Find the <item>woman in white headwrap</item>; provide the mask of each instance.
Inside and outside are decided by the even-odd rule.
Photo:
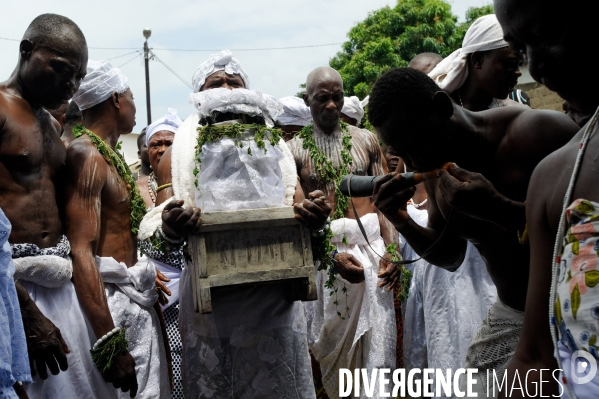
[[[312,116],[309,108],[305,103],[303,99],[296,96],[288,96],[279,99],[279,101],[283,107],[281,112],[276,119],[277,122],[280,127],[285,133],[284,139],[286,142],[292,139],[294,135],[304,127],[312,122]]]
[[[352,96],[350,97],[345,97],[343,107],[341,111],[340,118],[345,122],[351,125],[358,127],[365,113],[364,109],[368,104],[369,96],[365,97],[361,102],[357,96]]]
[[[515,102],[507,98],[514,88],[521,74],[519,67],[523,61],[522,57],[512,50],[503,38],[503,32],[495,15],[491,14],[478,18],[468,30],[464,38],[461,48],[455,51],[438,64],[428,75],[445,91],[450,94],[456,103],[472,111],[478,111],[508,105],[515,105]]]

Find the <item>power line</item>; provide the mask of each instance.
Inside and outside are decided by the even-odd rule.
[[[122,68],[125,65],[129,63],[142,55],[140,52],[139,54],[137,54],[132,58],[127,61],[119,66],[118,67],[118,68]]]
[[[231,51],[241,52],[246,51],[257,51],[280,50],[295,49],[310,48],[340,45],[344,43],[342,42],[339,43],[319,44],[315,45],[295,46],[282,47],[260,48],[233,49],[228,49]],[[165,48],[163,49],[153,49],[159,51],[167,51],[190,52],[217,52],[223,49],[171,49]]]
[[[138,50],[130,52],[117,56],[106,59],[106,61],[108,61],[123,57],[134,53],[140,52],[140,50]]]
[[[297,49],[310,48],[331,46],[340,45],[344,42],[338,42],[340,43],[317,44],[313,45],[295,46],[280,47],[260,48],[250,48],[231,49],[229,50],[239,52],[250,51],[259,51],[280,50]],[[152,49],[158,51],[188,52],[217,52],[223,49],[180,49],[176,48],[172,49],[166,48],[162,48],[160,49]],[[102,50],[140,50],[136,47],[88,47],[89,49]],[[10,38],[0,37],[0,40],[3,40],[20,42],[20,39],[14,39]]]
[[[193,86],[191,85],[175,71],[171,68],[163,61],[151,50],[150,51],[152,57],[162,64],[164,66],[180,80],[190,88],[193,89]]]

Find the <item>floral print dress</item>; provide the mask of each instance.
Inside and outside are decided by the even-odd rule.
[[[599,203],[578,199],[568,207],[566,216],[568,225],[568,229],[564,241],[564,249],[560,259],[555,307],[555,314],[561,341],[570,351],[584,350],[599,359],[598,345],[599,323]]]

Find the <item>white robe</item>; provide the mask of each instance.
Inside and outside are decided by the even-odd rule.
[[[415,263],[408,299],[405,305],[404,328],[404,365],[407,370],[414,368],[435,368],[456,370],[463,367],[466,360],[469,345],[497,297],[496,289],[487,271],[486,266],[477,249],[469,241],[465,258],[458,270],[452,273],[422,260]],[[426,211],[417,211],[411,205],[408,210],[412,218],[422,225],[427,223]],[[405,260],[418,258],[418,255],[406,243],[402,251]],[[406,240],[401,236],[402,243]]]
[[[43,380],[38,375],[34,377],[32,385],[26,385],[25,390],[31,399],[57,398],[62,399],[90,398],[103,399],[116,397],[114,389],[106,383],[91,358],[90,350],[95,340],[90,339],[84,316],[79,304],[73,284],[70,280],[72,269],[71,260],[52,255],[42,255],[14,259],[18,271],[16,275],[42,313],[60,329],[63,338],[70,350],[67,355],[68,369],[55,376],[48,371],[49,379]]]
[[[105,290],[109,309],[116,327],[126,327],[126,337],[129,342],[129,351],[135,362],[135,368],[138,387],[138,392],[136,398],[148,398],[159,399],[167,397],[171,394],[163,337],[158,316],[152,307],[157,299],[157,295],[154,289],[156,272],[154,265],[145,258],[141,258],[136,265],[128,268],[124,263],[120,263],[109,257],[96,257],[96,262],[105,285]],[[124,393],[117,388],[117,397],[124,399],[129,398],[129,392]]]
[[[332,240],[338,251],[351,254],[363,265],[365,280],[358,284],[351,284],[338,275],[336,285],[339,289],[337,295],[330,295],[330,291],[323,286],[328,277],[325,271],[316,271],[316,282],[319,300],[305,303],[310,348],[316,360],[320,363],[323,385],[330,398],[339,397],[339,368],[366,368],[370,371],[374,368],[382,368],[395,369],[396,359],[396,332],[393,293],[378,287],[379,258],[367,244],[355,220],[345,218],[332,221],[331,226],[334,236]],[[372,212],[360,218],[369,240],[375,252],[383,256],[386,247],[380,235],[378,215]],[[375,398],[379,398],[378,383],[374,390]],[[343,285],[347,288],[347,300],[342,291]],[[341,243],[345,233],[348,244]],[[344,309],[349,306],[349,317]],[[344,319],[338,316],[339,311]],[[338,305],[334,303],[337,299]]]
[[[284,297],[284,286],[280,283],[265,284],[213,289],[211,293],[213,310],[212,314],[201,314],[194,311],[189,266],[181,273],[179,322],[183,349],[182,358],[182,375],[185,398],[284,398],[310,399],[315,397],[306,333],[306,324],[302,302],[288,302]],[[194,114],[186,119],[177,132],[172,148],[172,182],[174,194],[173,198],[183,200],[186,206],[196,206],[197,192],[194,182],[195,150],[197,139],[198,115]],[[281,206],[292,206],[297,178],[295,163],[286,143],[281,140],[278,145],[283,157],[279,162],[284,188]],[[142,240],[149,238],[161,223],[161,213],[166,201],[147,214],[142,223],[138,237]],[[260,156],[261,151],[252,151],[255,157]],[[200,166],[208,169],[208,161]]]
[[[224,398],[289,398],[304,399],[315,398],[315,394],[306,338],[306,323],[301,302],[289,302],[284,297],[284,286],[279,283],[231,287],[212,290],[213,313],[208,314],[194,313],[192,290],[189,270],[187,266],[181,274],[180,327],[183,344],[182,369],[184,392],[186,398],[208,397],[213,399]]]

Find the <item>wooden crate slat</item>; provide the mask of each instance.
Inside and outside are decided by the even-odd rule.
[[[284,207],[255,209],[239,211],[229,211],[202,213],[201,217],[202,221],[201,229],[201,233],[236,229],[246,229],[262,227],[272,227],[281,226],[298,225],[299,223],[294,217],[293,207]]]

